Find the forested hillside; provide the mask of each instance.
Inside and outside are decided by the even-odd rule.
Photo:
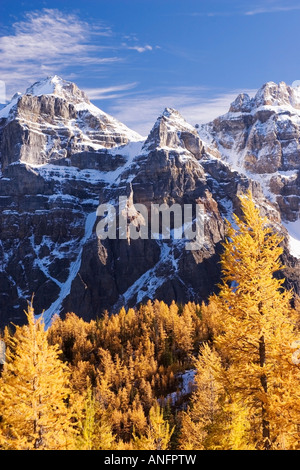
[[[284,288],[284,280],[277,275],[281,268],[281,238],[272,232],[266,219],[261,218],[250,194],[241,198],[243,219],[236,217],[234,226],[228,225],[228,232],[221,259],[222,279],[218,293],[213,295],[206,304],[189,303],[181,305],[154,300],[130,310],[121,309],[118,314],[105,316],[88,322],[71,313],[62,318],[56,317],[50,328],[45,330],[42,317],[35,317],[32,305],[28,305],[26,325],[6,328],[2,335],[6,348],[6,359],[0,381],[0,448],[4,449],[155,450],[175,449],[196,450],[287,450],[300,448],[299,412],[300,382],[297,347],[299,336],[299,302],[292,293]]]

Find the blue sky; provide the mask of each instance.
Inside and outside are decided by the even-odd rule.
[[[238,93],[242,91],[253,95],[266,81],[284,81],[289,84],[300,79],[300,62],[298,56],[300,17],[300,1],[267,0],[250,2],[230,0],[98,0],[24,1],[0,0],[0,80],[5,81],[8,97],[17,91],[23,92],[31,83],[47,76],[56,74],[73,81],[88,94],[93,103],[144,135],[148,134],[157,117],[165,107],[173,107],[179,110],[191,124],[206,122],[225,112]]]

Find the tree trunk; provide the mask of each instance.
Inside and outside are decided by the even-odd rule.
[[[270,450],[271,445],[270,444],[270,429],[269,422],[267,418],[267,412],[266,407],[264,402],[262,402],[262,427],[263,445],[265,450]],[[266,361],[266,357],[265,344],[264,336],[261,336],[259,343],[259,349],[260,367],[264,367]],[[262,374],[260,377],[260,382],[266,395],[268,391],[268,387],[266,374]]]

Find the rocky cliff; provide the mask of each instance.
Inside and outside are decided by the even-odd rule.
[[[0,156],[1,166],[0,189],[0,326],[11,322],[20,323],[24,321],[23,309],[33,293],[36,312],[44,311],[45,320],[48,325],[53,315],[73,311],[87,319],[101,315],[105,309],[115,313],[122,305],[133,306],[150,298],[157,298],[170,302],[202,301],[214,291],[220,275],[218,260],[225,231],[225,218],[230,220],[233,211],[239,212],[238,195],[250,188],[263,213],[268,215],[275,228],[285,234],[286,280],[299,291],[298,270],[297,220],[299,212],[298,175],[300,119],[300,92],[285,85],[266,84],[253,99],[241,94],[231,106],[229,113],[196,131],[176,110],[167,108],[158,118],[146,140],[124,125],[94,106],[77,86],[58,77],[53,77],[31,86],[24,95],[16,95],[8,106],[0,111]],[[128,222],[138,227],[145,222],[137,207],[143,203],[150,217],[151,204],[175,204],[179,207],[200,205],[204,208],[203,243],[197,249],[185,250],[186,239],[153,237],[150,224],[147,237],[122,237],[99,239],[96,229],[99,218],[96,212],[98,206],[105,203],[114,206],[118,213],[123,209]],[[119,208],[120,197],[127,199],[126,207]]]
[[[254,98],[250,99],[248,95],[240,94],[232,104],[228,113],[212,122],[202,127],[200,134],[218,154],[219,158],[227,162],[234,168],[248,177],[253,178],[261,183],[265,193],[271,201],[277,204],[284,221],[295,222],[299,217],[299,178],[298,174],[300,162],[300,87],[293,88],[282,82],[278,85],[272,82],[268,82],[259,90]]]

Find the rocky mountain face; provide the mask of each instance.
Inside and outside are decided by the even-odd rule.
[[[73,311],[87,320],[99,316],[106,310],[113,313],[123,306],[133,306],[150,298],[158,298],[167,302],[203,301],[215,290],[220,277],[219,257],[225,233],[225,218],[231,220],[233,211],[239,213],[238,195],[250,188],[263,213],[268,215],[275,228],[285,234],[285,255],[287,283],[299,291],[299,249],[300,232],[298,228],[299,200],[298,180],[300,117],[300,90],[281,84],[267,83],[252,100],[246,95],[240,95],[231,106],[229,113],[198,129],[188,124],[176,110],[167,108],[158,118],[146,140],[124,125],[94,106],[77,86],[53,76],[30,87],[24,95],[15,95],[10,104],[0,111],[0,158],[1,166],[0,189],[0,327],[12,322],[23,323],[25,306],[33,293],[36,313],[44,312],[46,324],[50,324],[53,315]],[[154,204],[180,207],[200,205],[204,208],[203,229],[203,243],[191,251],[186,249],[186,238],[174,237],[175,229],[165,240],[153,235],[153,228],[145,219],[151,220],[151,208]],[[134,227],[146,226],[146,236],[133,238],[128,235],[102,239],[97,235],[97,225],[101,219],[96,209],[102,204],[109,204]],[[147,215],[138,210],[139,204],[146,208]],[[127,203],[121,208],[121,200]]]
[[[200,133],[215,150],[220,158],[227,162],[238,171],[260,182],[266,194],[272,202],[276,203],[284,221],[295,222],[299,215],[299,182],[300,128],[300,87],[294,88],[288,86],[284,83],[277,84],[270,82],[262,87],[251,100],[247,94],[240,94],[230,108],[227,114],[202,127]]]

